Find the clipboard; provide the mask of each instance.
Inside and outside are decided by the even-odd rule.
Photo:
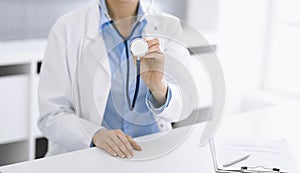
[[[229,169],[219,168],[217,161],[217,155],[215,147],[214,139],[212,138],[209,142],[212,157],[213,163],[213,167],[214,165],[215,172],[220,173],[256,173],[286,173],[288,172],[281,171],[280,168],[267,168],[263,166],[259,165],[258,165],[254,167],[243,166],[239,169]]]

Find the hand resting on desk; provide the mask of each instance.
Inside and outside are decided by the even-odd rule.
[[[115,157],[117,156],[123,158],[132,158],[132,157],[134,153],[133,149],[138,150],[136,151],[141,151],[142,149],[132,138],[132,137],[124,133],[120,130],[111,130],[103,129],[96,133],[94,137],[93,138],[93,143],[98,147],[105,150],[106,151],[111,155]]]

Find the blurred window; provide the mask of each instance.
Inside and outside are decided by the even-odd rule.
[[[300,96],[300,9],[299,11],[300,4],[300,0],[279,0],[273,1],[271,0],[272,5],[270,6],[271,10],[269,24],[269,34],[267,46],[268,46],[267,55],[267,67],[265,84],[265,88],[272,91],[299,98]]]

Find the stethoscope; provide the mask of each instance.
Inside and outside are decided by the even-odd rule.
[[[140,82],[140,58],[144,56],[145,56],[148,51],[148,44],[146,40],[142,38],[136,38],[131,42],[130,47],[131,52],[136,58],[136,66],[137,70],[136,87],[133,99],[133,101],[131,109],[132,110],[134,109],[135,103],[138,95]],[[128,88],[129,82],[125,82],[127,83],[127,93],[128,95]],[[129,72],[127,75],[127,81],[129,78]],[[127,95],[127,100],[129,98]]]
[[[127,65],[127,69],[126,88],[126,96],[129,107],[131,111],[134,109],[137,98],[139,92],[140,84],[140,61],[141,57],[145,56],[148,51],[148,44],[146,40],[142,38],[136,38],[131,42],[130,47],[130,51],[132,55],[136,57],[136,72],[137,70],[136,79],[136,83],[135,90],[132,103],[131,103],[130,99],[129,88],[130,69],[129,56],[129,52],[128,47],[127,38],[129,38],[133,35],[131,35],[126,38],[121,35],[118,30],[114,23],[114,21],[112,20],[107,12],[104,12],[104,13],[114,28],[118,33],[120,37],[124,40],[123,42],[125,45],[126,51]],[[138,25],[142,21],[144,17],[141,17],[135,24],[131,34],[133,34],[135,30]],[[102,9],[102,5],[100,1],[97,2]]]

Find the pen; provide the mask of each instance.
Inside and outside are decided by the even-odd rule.
[[[246,155],[242,157],[232,161],[224,164],[223,167],[228,167],[244,160],[245,160],[251,156],[251,154],[247,154],[249,155]]]

